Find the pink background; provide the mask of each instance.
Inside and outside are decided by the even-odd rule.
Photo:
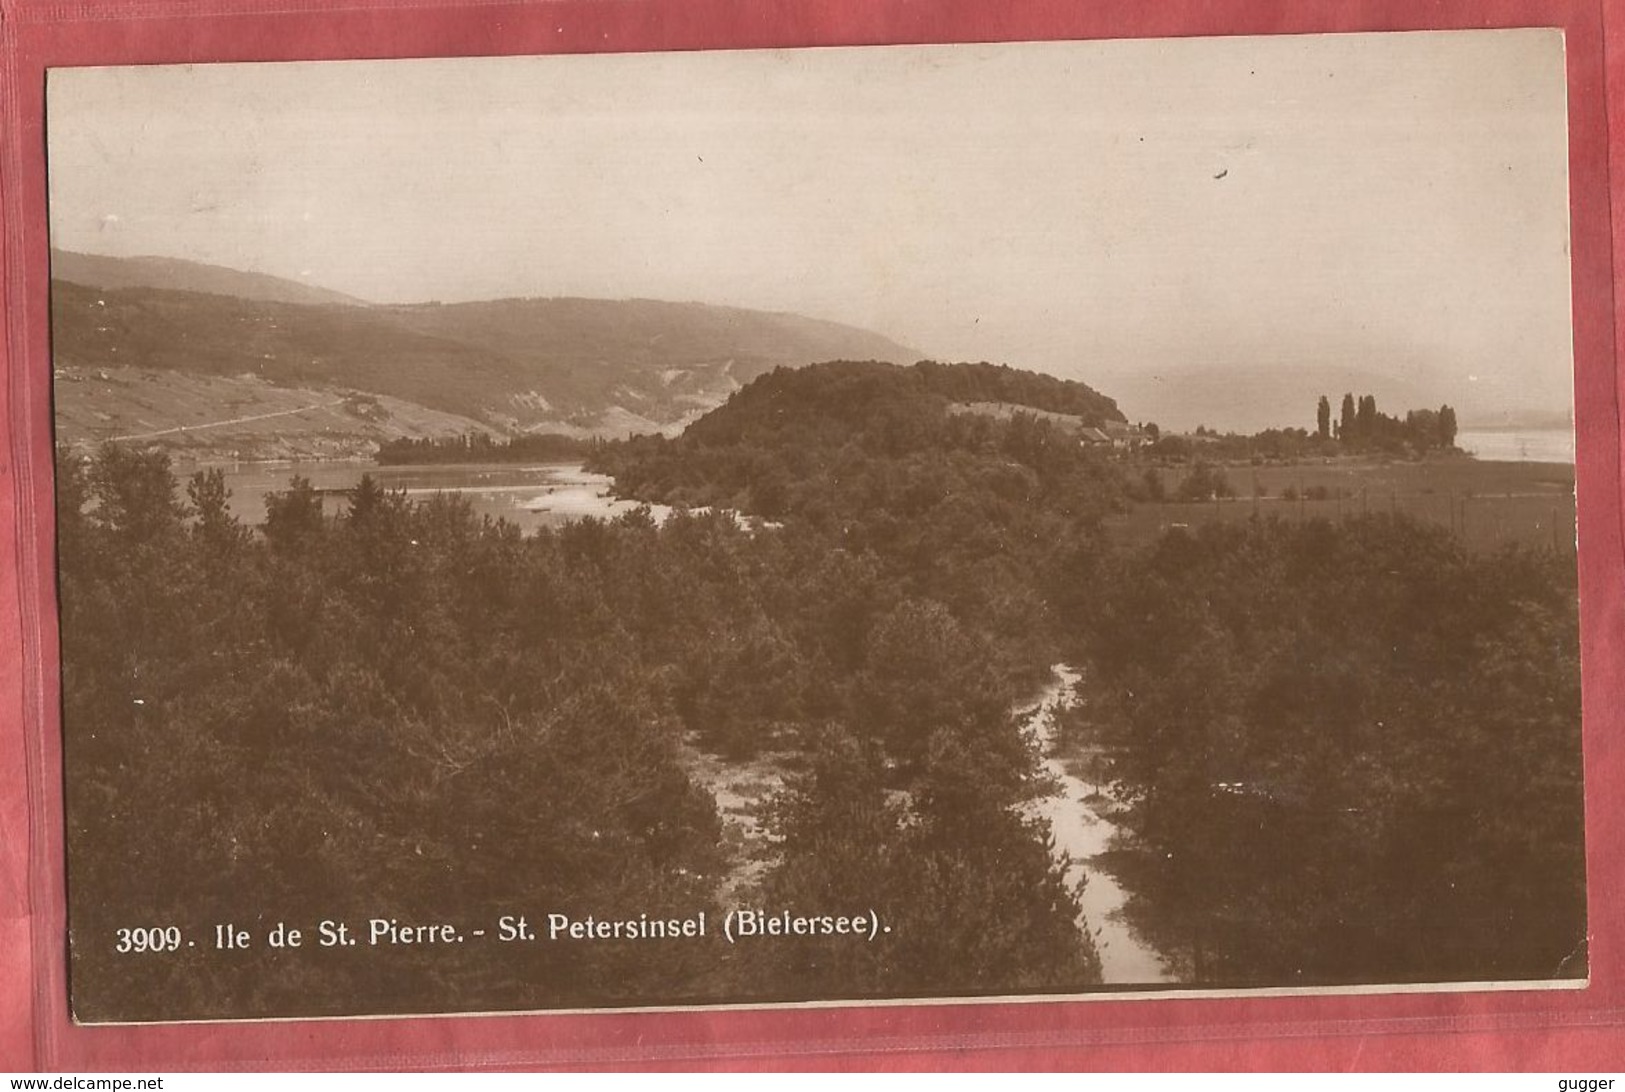
[[[311,0],[251,3],[157,0],[88,5],[1,0],[0,199],[4,216],[5,330],[1,416],[9,442],[0,453],[0,539],[13,547],[0,571],[0,984],[0,1069],[99,1070],[537,1067],[1247,1069],[1618,1069],[1625,1057],[1625,838],[1625,761],[1618,738],[1624,658],[1619,442],[1614,270],[1625,257],[1625,226],[1611,223],[1611,164],[1625,169],[1625,5],[1606,0],[1296,0],[1159,0],[1151,10],[1121,2],[898,0],[617,0],[519,4],[386,1],[322,6]],[[648,50],[1495,27],[1565,27],[1569,67],[1577,417],[1592,984],[1585,990],[903,1006],[700,1012],[75,1028],[67,1019],[52,526],[43,110],[44,68],[65,65]]]

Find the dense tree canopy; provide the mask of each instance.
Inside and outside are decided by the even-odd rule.
[[[1577,628],[1573,564],[1548,553],[1466,554],[1446,532],[1385,516],[1331,523],[1208,525],[1195,534],[1175,531],[1142,553],[1113,562],[1103,597],[1072,619],[1095,672],[1095,719],[1113,739],[1123,812],[1146,848],[1139,891],[1158,908],[1164,942],[1190,960],[1189,972],[1203,981],[1308,983],[1549,977],[1572,971],[1585,937]]]
[[[885,993],[896,995],[1087,987],[1098,971],[1042,827],[1021,810],[1036,786],[1034,759],[1013,724],[1011,667],[1027,650],[897,586],[878,554],[792,534],[747,532],[723,514],[578,522],[525,538],[445,495],[415,505],[364,477],[334,517],[303,478],[269,499],[260,535],[231,518],[219,472],[195,475],[182,502],[164,455],[108,446],[85,466],[63,457],[60,530],[75,993],[82,1018],[437,1009],[446,1005],[499,1008]],[[724,868],[714,799],[691,778],[687,749],[695,745],[738,756],[772,747],[799,777],[783,800],[779,864],[763,881],[777,908],[804,914],[877,910],[893,932],[851,951],[812,940],[740,951],[712,945],[460,945],[365,960],[256,949],[232,960],[201,950],[135,960],[111,948],[118,927],[173,923],[202,938],[213,925],[370,919],[494,923],[502,913],[713,915]],[[853,809],[815,790],[839,755],[862,764],[877,810]],[[985,936],[982,955],[946,958],[969,935]],[[854,853],[876,863],[869,873],[846,868]]]
[[[335,512],[304,478],[269,496],[260,527],[239,524],[219,470],[176,481],[163,454],[107,445],[91,459],[59,458],[59,545],[74,1001],[84,1019],[567,1006],[1088,989],[1100,967],[1034,798],[1048,787],[1014,711],[1063,658],[1082,670],[1087,701],[1066,728],[1112,771],[1121,871],[1144,926],[1191,980],[1242,984],[1548,977],[1571,970],[1584,930],[1574,563],[1551,552],[1466,553],[1451,535],[1398,518],[1216,524],[1110,550],[1101,520],[1163,480],[1123,481],[1123,466],[1040,414],[950,412],[976,401],[1117,421],[1116,408],[1085,387],[989,366],[834,364],[764,375],[676,439],[638,438],[594,450],[621,495],[678,506],[663,523],[644,508],[611,522],[584,519],[526,536],[445,494],[415,504],[364,476]],[[799,915],[874,911],[892,931],[864,943],[451,945],[370,958],[255,948],[229,959],[202,949],[133,960],[110,946],[117,927],[383,918],[494,923],[504,913],[720,915],[726,894]],[[741,888],[731,873],[715,796],[697,775],[699,754],[770,764],[785,780],[766,815],[771,859]],[[1228,491],[1222,472],[1203,464],[1179,488],[1194,501]],[[1336,440],[1386,417],[1346,397]],[[1448,408],[1403,424],[1447,444]],[[1282,443],[1325,444],[1325,436],[1283,429]]]

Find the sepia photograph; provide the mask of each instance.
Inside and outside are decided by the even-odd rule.
[[[848,1003],[1584,987],[1588,971],[1578,612],[1567,82],[1561,30],[1516,29],[419,59],[52,68],[45,88],[70,1006],[84,1024]]]

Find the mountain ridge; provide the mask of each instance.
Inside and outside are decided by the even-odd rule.
[[[99,289],[149,288],[185,291],[270,302],[370,306],[369,302],[331,289],[274,275],[167,256],[147,255],[123,257],[54,249],[51,253],[51,278]]]
[[[230,284],[260,297],[174,287],[169,267],[116,258],[85,268],[70,259],[52,281],[53,362],[59,374],[74,373],[77,385],[58,385],[68,398],[94,401],[70,421],[107,421],[95,434],[177,434],[182,425],[193,440],[213,426],[192,398],[186,420],[168,420],[159,397],[135,397],[143,375],[171,373],[388,398],[509,435],[541,431],[608,436],[679,429],[752,379],[774,369],[842,358],[911,362],[919,354],[873,331],[800,315],[709,304],[568,297],[386,305],[263,298],[283,294],[284,282],[250,273],[244,281],[214,276],[210,288]],[[247,417],[242,402],[263,402],[259,386],[206,388],[233,392],[217,413],[221,424]],[[375,420],[354,435],[375,438],[382,424]],[[156,268],[163,284],[136,283]],[[100,286],[71,279],[86,268]],[[117,371],[118,384],[97,378]]]

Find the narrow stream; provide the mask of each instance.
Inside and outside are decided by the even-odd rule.
[[[1056,665],[1054,681],[1045,688],[1036,706],[1026,714],[1026,728],[1036,737],[1045,770],[1060,786],[1055,793],[1032,803],[1033,812],[1049,821],[1054,837],[1054,854],[1068,858],[1067,879],[1070,884],[1085,881],[1078,927],[1092,937],[1100,958],[1104,984],[1164,983],[1174,980],[1162,956],[1135,932],[1122,911],[1128,897],[1115,878],[1095,865],[1094,858],[1107,851],[1118,828],[1100,815],[1090,799],[1096,787],[1069,773],[1060,759],[1051,754],[1056,727],[1055,714],[1073,699],[1080,674],[1066,665]]]
[[[1054,838],[1054,854],[1067,857],[1067,883],[1084,882],[1078,928],[1091,937],[1101,960],[1104,984],[1149,984],[1175,981],[1163,957],[1137,934],[1122,912],[1128,896],[1114,878],[1094,861],[1110,848],[1118,827],[1100,815],[1091,799],[1096,787],[1068,772],[1060,758],[1051,755],[1056,727],[1054,714],[1073,700],[1080,675],[1067,665],[1056,665],[1053,681],[1022,714],[1024,727],[1038,742],[1045,772],[1057,782],[1057,792],[1031,803],[1032,813],[1049,821]],[[693,739],[683,746],[691,778],[714,795],[723,825],[723,848],[728,862],[718,895],[725,904],[751,898],[777,855],[775,840],[761,821],[763,806],[784,785],[783,755],[765,755],[737,764],[703,751]]]
[[[714,796],[722,828],[722,846],[726,860],[724,876],[717,893],[724,906],[745,902],[753,897],[777,854],[776,840],[762,822],[762,812],[768,800],[785,786],[780,755],[766,755],[744,762],[730,762],[701,750],[693,739],[683,745],[690,778]]]

